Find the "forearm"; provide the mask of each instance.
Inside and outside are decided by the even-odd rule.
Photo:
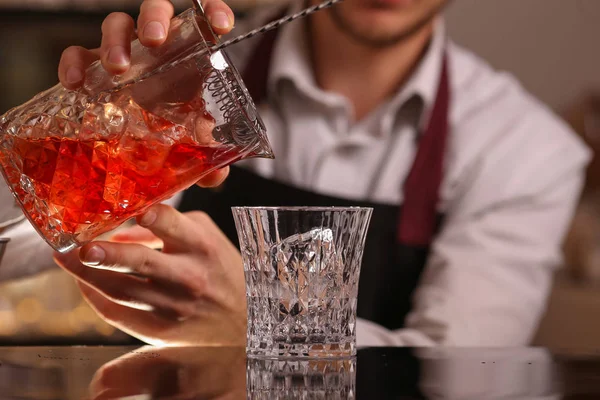
[[[519,346],[529,344],[535,334],[540,319],[544,312],[555,269],[561,264],[561,243],[572,216],[582,184],[582,170],[571,169],[569,174],[555,174],[562,178],[559,185],[553,181],[541,187],[538,192],[527,196],[515,196],[502,202],[497,202],[477,212],[459,219],[448,218],[444,228],[431,247],[431,252],[417,288],[413,294],[413,309],[407,317],[404,329],[391,331],[364,321],[356,325],[359,345],[440,346]]]
[[[552,281],[552,267],[534,268],[525,276],[518,272],[519,267],[515,267],[513,273],[508,265],[505,269],[500,266],[498,275],[492,269],[478,268],[452,271],[448,277],[437,276],[438,282],[426,282],[415,294],[415,309],[407,316],[405,328],[397,330],[390,330],[369,321],[361,320],[357,321],[357,341],[359,346],[408,346],[415,347],[438,346],[466,346],[477,347],[522,346],[529,344],[537,328],[539,320],[543,314],[547,297]]]

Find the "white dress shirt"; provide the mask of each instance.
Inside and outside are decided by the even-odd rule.
[[[437,345],[507,346],[529,344],[544,309],[555,269],[561,262],[561,242],[573,213],[583,181],[585,167],[590,157],[588,150],[569,128],[546,107],[532,97],[509,75],[497,72],[476,56],[447,40],[442,22],[437,24],[433,40],[414,74],[398,93],[360,122],[353,123],[351,103],[341,95],[324,91],[317,86],[308,59],[305,31],[300,21],[282,27],[275,44],[268,84],[269,101],[259,107],[277,160],[255,159],[239,163],[265,177],[273,177],[293,185],[328,195],[398,205],[402,203],[402,187],[415,155],[415,139],[424,124],[435,100],[444,51],[448,54],[451,89],[450,128],[439,209],[446,217],[441,231],[435,240],[420,283],[413,297],[413,309],[407,317],[405,328],[391,331],[366,320],[358,320],[357,327],[358,345]],[[24,243],[25,237],[13,237],[1,269],[19,271],[22,249],[15,242]],[[229,50],[235,65],[241,70],[256,41],[252,39]],[[273,12],[268,11],[255,15],[239,32],[263,21]],[[29,228],[32,247],[41,240]],[[22,226],[7,235],[17,234]],[[46,254],[38,259],[43,265]],[[178,195],[170,203],[178,204]]]

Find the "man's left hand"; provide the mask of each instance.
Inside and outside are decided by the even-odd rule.
[[[137,228],[129,234],[120,232],[118,239],[126,243],[110,242],[93,242],[68,254],[56,254],[55,259],[59,265],[77,279],[83,296],[101,317],[119,329],[150,344],[159,345],[244,345],[246,330],[246,304],[243,267],[239,251],[205,213],[200,212],[180,213],[171,207],[162,204],[153,206],[148,212],[138,218],[138,224],[148,230]],[[161,252],[140,243],[155,243],[159,241],[165,244]]]

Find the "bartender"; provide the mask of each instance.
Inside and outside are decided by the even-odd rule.
[[[194,187],[171,199],[171,205],[159,204],[138,218],[138,226],[116,235],[113,242],[95,242],[66,255],[56,255],[57,262],[77,279],[83,296],[104,319],[124,331],[151,344],[244,344],[246,318],[243,270],[229,206],[236,205],[351,205],[375,208],[363,260],[359,289],[357,335],[358,345],[437,345],[512,346],[529,344],[543,312],[555,269],[560,263],[561,244],[579,196],[589,152],[563,122],[521,87],[512,76],[499,72],[448,38],[441,13],[448,0],[347,0],[325,11],[228,49],[258,106],[277,160],[253,159],[215,173],[199,183],[216,189]],[[64,52],[59,69],[60,82],[73,89],[81,85],[86,65],[99,58],[106,69],[116,75],[129,69],[129,41],[136,31],[132,17],[116,12],[104,19],[102,47],[93,51],[73,46]],[[174,10],[168,0],[144,0],[136,29],[142,44],[152,47],[162,45]],[[205,0],[205,9],[217,33],[227,34],[235,23],[232,11],[220,0]],[[277,6],[251,15],[235,32],[245,31],[303,7],[302,1]],[[161,244],[162,253],[149,249]]]

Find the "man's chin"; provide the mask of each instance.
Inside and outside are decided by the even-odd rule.
[[[356,0],[362,3],[342,3],[339,8],[333,7],[331,13],[333,19],[338,28],[360,43],[375,47],[388,47],[406,40],[412,37],[433,21],[440,9],[435,8],[421,14],[415,10],[409,10],[407,5],[403,10],[397,9],[391,11],[392,6],[375,6],[379,0]],[[400,0],[380,0],[396,4],[400,4]],[[402,0],[403,4],[416,3],[416,0]]]
[[[384,48],[391,47],[405,40],[407,35],[403,34],[396,34],[384,32],[363,32],[356,30],[351,31],[353,32],[347,32],[355,41],[369,47],[376,49],[376,48],[380,49]]]
[[[391,9],[401,9],[413,6],[416,2],[416,0],[360,0],[364,6],[368,6],[376,8],[382,8],[390,10]]]
[[[333,18],[337,26],[344,32],[358,42],[373,47],[387,47],[398,43],[410,37],[414,34],[417,27],[413,27],[410,23],[399,23],[397,16],[394,19],[389,12],[369,10],[351,18],[347,15],[332,13]]]

